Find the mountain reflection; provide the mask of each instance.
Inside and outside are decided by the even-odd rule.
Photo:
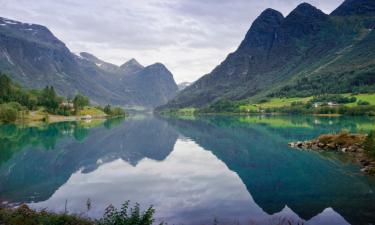
[[[18,131],[7,135],[15,139],[3,149],[12,153],[10,159],[5,160],[0,167],[0,200],[10,202],[19,202],[42,201],[47,199],[63,184],[68,180],[71,174],[81,169],[85,173],[93,171],[101,164],[121,158],[133,165],[145,157],[157,160],[163,160],[172,150],[178,135],[176,131],[169,127],[167,123],[153,119],[148,118],[140,120],[127,120],[115,126],[116,121],[106,121],[103,127],[100,123],[97,127],[89,129],[86,124],[66,123],[53,124],[43,128],[11,128]],[[9,143],[2,140],[1,143]]]
[[[99,217],[109,203],[118,206],[126,200],[139,203],[145,207],[153,204],[157,211],[157,220],[175,224],[213,224],[215,219],[221,224],[286,224],[284,222],[311,224],[364,224],[375,220],[374,192],[375,180],[359,173],[359,167],[353,164],[346,158],[337,154],[326,154],[288,149],[287,141],[310,139],[321,133],[338,131],[344,128],[356,131],[371,129],[373,120],[365,118],[356,121],[343,118],[283,117],[210,117],[176,119],[172,118],[155,118],[149,117],[107,121],[91,125],[79,123],[63,123],[41,128],[22,128],[13,126],[0,126],[1,150],[7,149],[0,162],[0,200],[12,203],[26,202],[37,208],[47,208],[57,211],[63,211],[67,199],[69,212],[84,213],[92,217]],[[93,208],[88,212],[85,207],[86,199],[91,199]]]
[[[263,118],[263,122],[258,122],[259,118],[249,117],[216,117],[210,116],[192,120],[167,119],[169,123],[174,125],[181,134],[192,139],[203,148],[209,150],[227,165],[229,169],[237,173],[258,205],[269,214],[280,212],[287,205],[303,219],[307,220],[313,217],[328,207],[332,208],[353,224],[365,224],[370,221],[375,221],[375,195],[373,191],[375,184],[375,180],[359,174],[359,168],[346,161],[333,159],[335,155],[324,155],[313,152],[291,150],[287,146],[288,141],[309,139],[326,132],[339,131],[343,128],[358,129],[358,124],[366,124],[361,121],[356,124],[354,120],[348,121],[344,119],[332,118],[320,118],[319,126],[314,125],[312,118],[300,118],[296,117],[291,119],[279,117]],[[283,123],[272,121],[281,119]],[[252,121],[246,124],[246,120]],[[335,126],[331,121],[335,121]]]

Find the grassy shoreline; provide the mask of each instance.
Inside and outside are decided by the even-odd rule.
[[[359,94],[347,94],[333,94],[317,96],[313,96],[300,98],[295,97],[289,98],[285,97],[283,98],[277,97],[266,99],[256,103],[249,100],[232,101],[225,99],[220,99],[209,105],[201,108],[196,108],[192,107],[188,108],[175,108],[158,111],[159,114],[180,115],[259,115],[285,115],[289,114],[300,115],[329,116],[339,116],[343,115],[360,116],[364,115],[369,116],[375,116],[375,93]]]
[[[77,115],[63,116],[65,115],[57,115],[48,113],[41,111],[32,111],[22,116],[17,116],[17,119],[12,123],[16,124],[29,125],[34,125],[42,123],[52,124],[53,123],[65,122],[82,121],[88,121],[86,122],[94,121],[103,120],[121,117],[125,117],[128,115],[108,115],[103,112],[99,113],[88,113],[85,111],[82,112]]]

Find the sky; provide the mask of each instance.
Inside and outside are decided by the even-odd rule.
[[[339,6],[344,0],[184,0],[72,0],[0,0],[0,16],[7,18],[29,23],[41,24],[48,27],[59,39],[63,41],[72,52],[88,52],[107,62],[120,65],[132,58],[146,66],[158,62],[164,63],[173,74],[177,83],[186,81],[191,82],[210,72],[224,60],[226,56],[237,48],[256,17],[267,8],[272,8],[278,10],[285,16],[299,4],[303,2],[307,2],[317,7],[327,14]]]

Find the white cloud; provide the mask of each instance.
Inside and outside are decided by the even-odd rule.
[[[217,65],[232,51],[238,46],[254,19],[266,8],[274,8],[286,15],[303,0],[268,0],[264,1],[252,0],[209,0],[205,1],[195,0],[108,0],[104,1],[96,0],[58,0],[0,0],[0,16],[6,17],[24,22],[30,22],[45,25],[74,52],[87,51],[109,62],[121,64],[133,57],[145,65],[160,62],[164,63],[173,73],[177,82],[186,81],[192,81],[209,72]],[[328,13],[338,6],[343,0],[308,0],[308,2]]]

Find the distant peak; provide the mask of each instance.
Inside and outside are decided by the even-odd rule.
[[[154,68],[163,69],[167,69],[164,64],[163,64],[159,62],[152,64],[147,67],[150,68]]]
[[[263,11],[259,17],[266,16],[281,16],[283,17],[282,13],[276,10],[271,8],[267,8],[267,9]]]
[[[325,16],[325,13],[324,13],[320,10],[312,5],[308,3],[305,2],[300,4],[291,12],[291,14],[295,13],[312,14],[316,13],[320,14],[324,14]]]
[[[136,59],[132,58],[126,62],[122,65],[119,67],[123,68],[130,67],[143,68],[143,67]]]
[[[291,22],[296,23],[294,22],[301,23],[305,23],[314,21],[314,22],[327,20],[328,19],[328,15],[327,15],[323,12],[317,8],[313,6],[308,3],[303,3],[299,5],[286,17],[286,19],[287,23]]]
[[[251,26],[239,48],[247,47],[262,46],[267,46],[271,42],[274,37],[274,33],[277,28],[283,23],[284,17],[281,13],[276,10],[268,8],[261,13],[256,19]]]

